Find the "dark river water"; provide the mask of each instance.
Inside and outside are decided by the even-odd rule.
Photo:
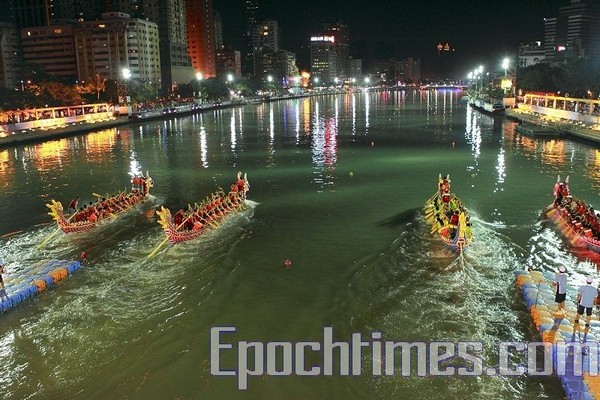
[[[530,341],[539,339],[515,286],[513,272],[528,265],[551,270],[562,261],[578,274],[596,270],[589,254],[571,252],[552,228],[540,220],[541,211],[552,201],[552,187],[558,174],[571,176],[571,192],[595,204],[600,188],[600,153],[593,147],[574,142],[533,140],[517,134],[511,121],[484,116],[467,108],[460,92],[381,91],[316,97],[212,111],[189,117],[132,125],[44,143],[0,150],[0,236],[0,254],[9,275],[44,259],[76,259],[83,250],[89,255],[84,269],[45,293],[0,316],[0,399],[519,399],[565,398],[557,377],[429,377],[376,374],[374,368],[381,360],[367,347],[352,362],[363,368],[341,377],[338,350],[334,354],[333,376],[325,376],[323,354],[305,347],[304,368],[322,367],[318,376],[274,376],[267,367],[248,378],[247,390],[238,390],[239,377],[211,375],[211,327],[235,327],[235,333],[221,333],[220,340],[234,347],[215,350],[221,370],[238,369],[238,342],[261,342],[280,356],[272,367],[285,372],[285,346],[269,347],[266,342],[324,342],[325,327],[331,327],[335,341],[350,342],[354,333],[371,342],[373,331],[390,341],[481,341],[486,366],[497,366],[497,346],[500,341]],[[89,202],[93,193],[113,193],[128,186],[131,174],[148,170],[155,181],[150,205],[86,235],[58,236],[42,249],[37,246],[55,230],[44,204],[54,198],[65,203],[77,195]],[[247,210],[228,218],[222,227],[186,244],[164,247],[151,260],[146,257],[164,238],[153,212],[161,204],[176,210],[232,183],[238,170],[248,173],[251,188]],[[475,240],[461,260],[431,235],[419,211],[436,190],[438,173],[451,175],[452,189],[473,214]],[[254,369],[256,347],[249,351],[249,369]]]

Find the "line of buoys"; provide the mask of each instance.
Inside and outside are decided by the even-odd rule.
[[[43,260],[33,265],[29,270],[12,273],[5,273],[3,278],[5,287],[0,293],[0,314],[7,311],[26,300],[42,292],[75,272],[81,268],[81,264],[79,261],[57,260]]]
[[[597,363],[591,361],[591,350],[599,351],[597,346],[592,346],[588,352],[583,351],[581,355],[582,373],[575,370],[574,351],[582,352],[578,347],[574,350],[573,346],[579,346],[588,342],[597,342],[597,338],[600,337],[600,322],[595,318],[591,321],[589,330],[586,335],[583,325],[585,318],[581,318],[579,330],[573,324],[576,314],[575,306],[565,301],[566,310],[565,314],[560,313],[555,302],[555,290],[552,284],[555,275],[550,271],[541,272],[537,271],[516,271],[516,282],[521,291],[536,327],[543,341],[552,346],[552,360],[554,372],[558,374],[562,386],[568,399],[576,399],[589,400],[600,399],[600,377]],[[570,287],[567,295],[568,299],[576,299],[577,288]],[[566,365],[559,367],[558,363],[564,361]]]

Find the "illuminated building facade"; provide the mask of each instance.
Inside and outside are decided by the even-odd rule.
[[[518,58],[518,68],[525,68],[539,63],[543,61],[545,57],[545,50],[542,45],[541,41],[537,41],[529,43],[519,45]]]
[[[75,40],[78,75],[78,80],[85,80],[98,74],[109,79],[122,79],[122,70],[126,67],[130,69],[132,79],[150,83],[158,82],[161,76],[158,26],[155,23],[143,20],[129,18],[129,14],[119,13],[105,13],[102,21],[82,22],[75,29]]]
[[[75,53],[74,34],[74,28],[70,23],[65,25],[55,25],[39,27],[26,28],[21,31],[21,37],[23,49],[23,58],[26,63],[35,64],[42,67],[44,71],[51,75],[64,78],[73,83],[77,80],[77,66]]]
[[[243,70],[244,74],[248,75],[252,75],[254,70],[254,54],[253,37],[259,20],[261,20],[260,13],[259,0],[245,0],[246,18],[246,49],[244,57]]]
[[[335,23],[330,23],[324,24],[323,35],[330,36],[335,38],[335,47],[337,62],[337,76],[343,78],[350,76],[349,35],[349,31],[347,25],[343,24],[340,21]]]
[[[205,78],[216,77],[215,52],[215,43],[214,24],[212,4],[212,0],[186,0],[187,43],[188,54],[190,57],[192,65],[195,71],[201,72]]]
[[[185,0],[155,0],[145,3],[144,8],[145,17],[158,25],[159,38],[160,42],[160,56],[161,84],[163,91],[168,92],[172,91],[180,83],[188,83],[195,78],[195,71],[192,67],[190,59],[187,52],[187,32]]]
[[[568,58],[589,58],[596,59],[600,58],[600,3],[596,0],[571,0],[571,4],[559,8],[559,13],[558,18],[545,18],[545,34],[544,41],[545,55],[548,60],[558,61]]]
[[[310,62],[311,74],[313,79],[318,79],[321,84],[328,84],[334,81],[337,76],[338,69],[337,64],[337,56],[335,42],[335,38],[332,36],[321,35],[311,37],[310,52]]]
[[[241,53],[238,51],[230,49],[222,49],[216,53],[216,73],[218,77],[225,77],[229,74],[233,74],[236,79],[242,78]]]

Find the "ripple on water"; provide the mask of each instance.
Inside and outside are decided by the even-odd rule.
[[[474,242],[468,247],[463,259],[450,252],[435,238],[429,234],[429,229],[420,218],[407,224],[397,240],[383,253],[365,260],[353,269],[348,290],[337,297],[335,312],[344,313],[354,331],[370,338],[372,331],[382,332],[382,339],[394,341],[475,341],[482,342],[485,367],[497,367],[497,346],[499,340],[511,341],[530,340],[523,332],[529,332],[529,320],[522,317],[526,312],[515,295],[513,272],[525,264],[526,254],[495,229],[493,223],[483,223],[474,215]],[[395,376],[370,377],[369,383],[379,392],[399,396],[409,393],[413,399],[435,399],[441,392],[471,399],[488,398],[514,398],[525,393],[533,399],[541,393],[536,382],[525,378],[471,377],[453,377],[446,379],[418,378],[415,366],[411,367],[411,376],[400,378],[400,364],[396,362]],[[363,362],[369,376],[373,359],[367,350]],[[445,366],[465,366],[461,359],[453,358]],[[559,385],[549,378],[544,383]]]

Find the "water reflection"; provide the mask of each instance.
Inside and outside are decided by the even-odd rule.
[[[200,131],[200,150],[202,166],[204,168],[208,168],[209,166],[207,154],[207,138],[206,131],[204,126],[201,126]]]
[[[333,174],[337,160],[337,120],[334,118],[320,118],[315,121],[312,137],[312,149],[313,171],[314,177],[313,182],[319,186],[318,192],[323,191],[327,185],[333,187],[336,178]]]
[[[236,117],[235,112],[231,112],[230,127],[230,145],[232,153],[235,155],[236,145]]]
[[[479,168],[479,157],[481,150],[481,141],[482,143],[480,120],[478,117],[478,113],[468,106],[466,113],[466,121],[465,136],[467,141],[471,146],[471,152],[474,158],[474,164],[467,167],[467,171],[470,171],[472,177],[478,176]]]

